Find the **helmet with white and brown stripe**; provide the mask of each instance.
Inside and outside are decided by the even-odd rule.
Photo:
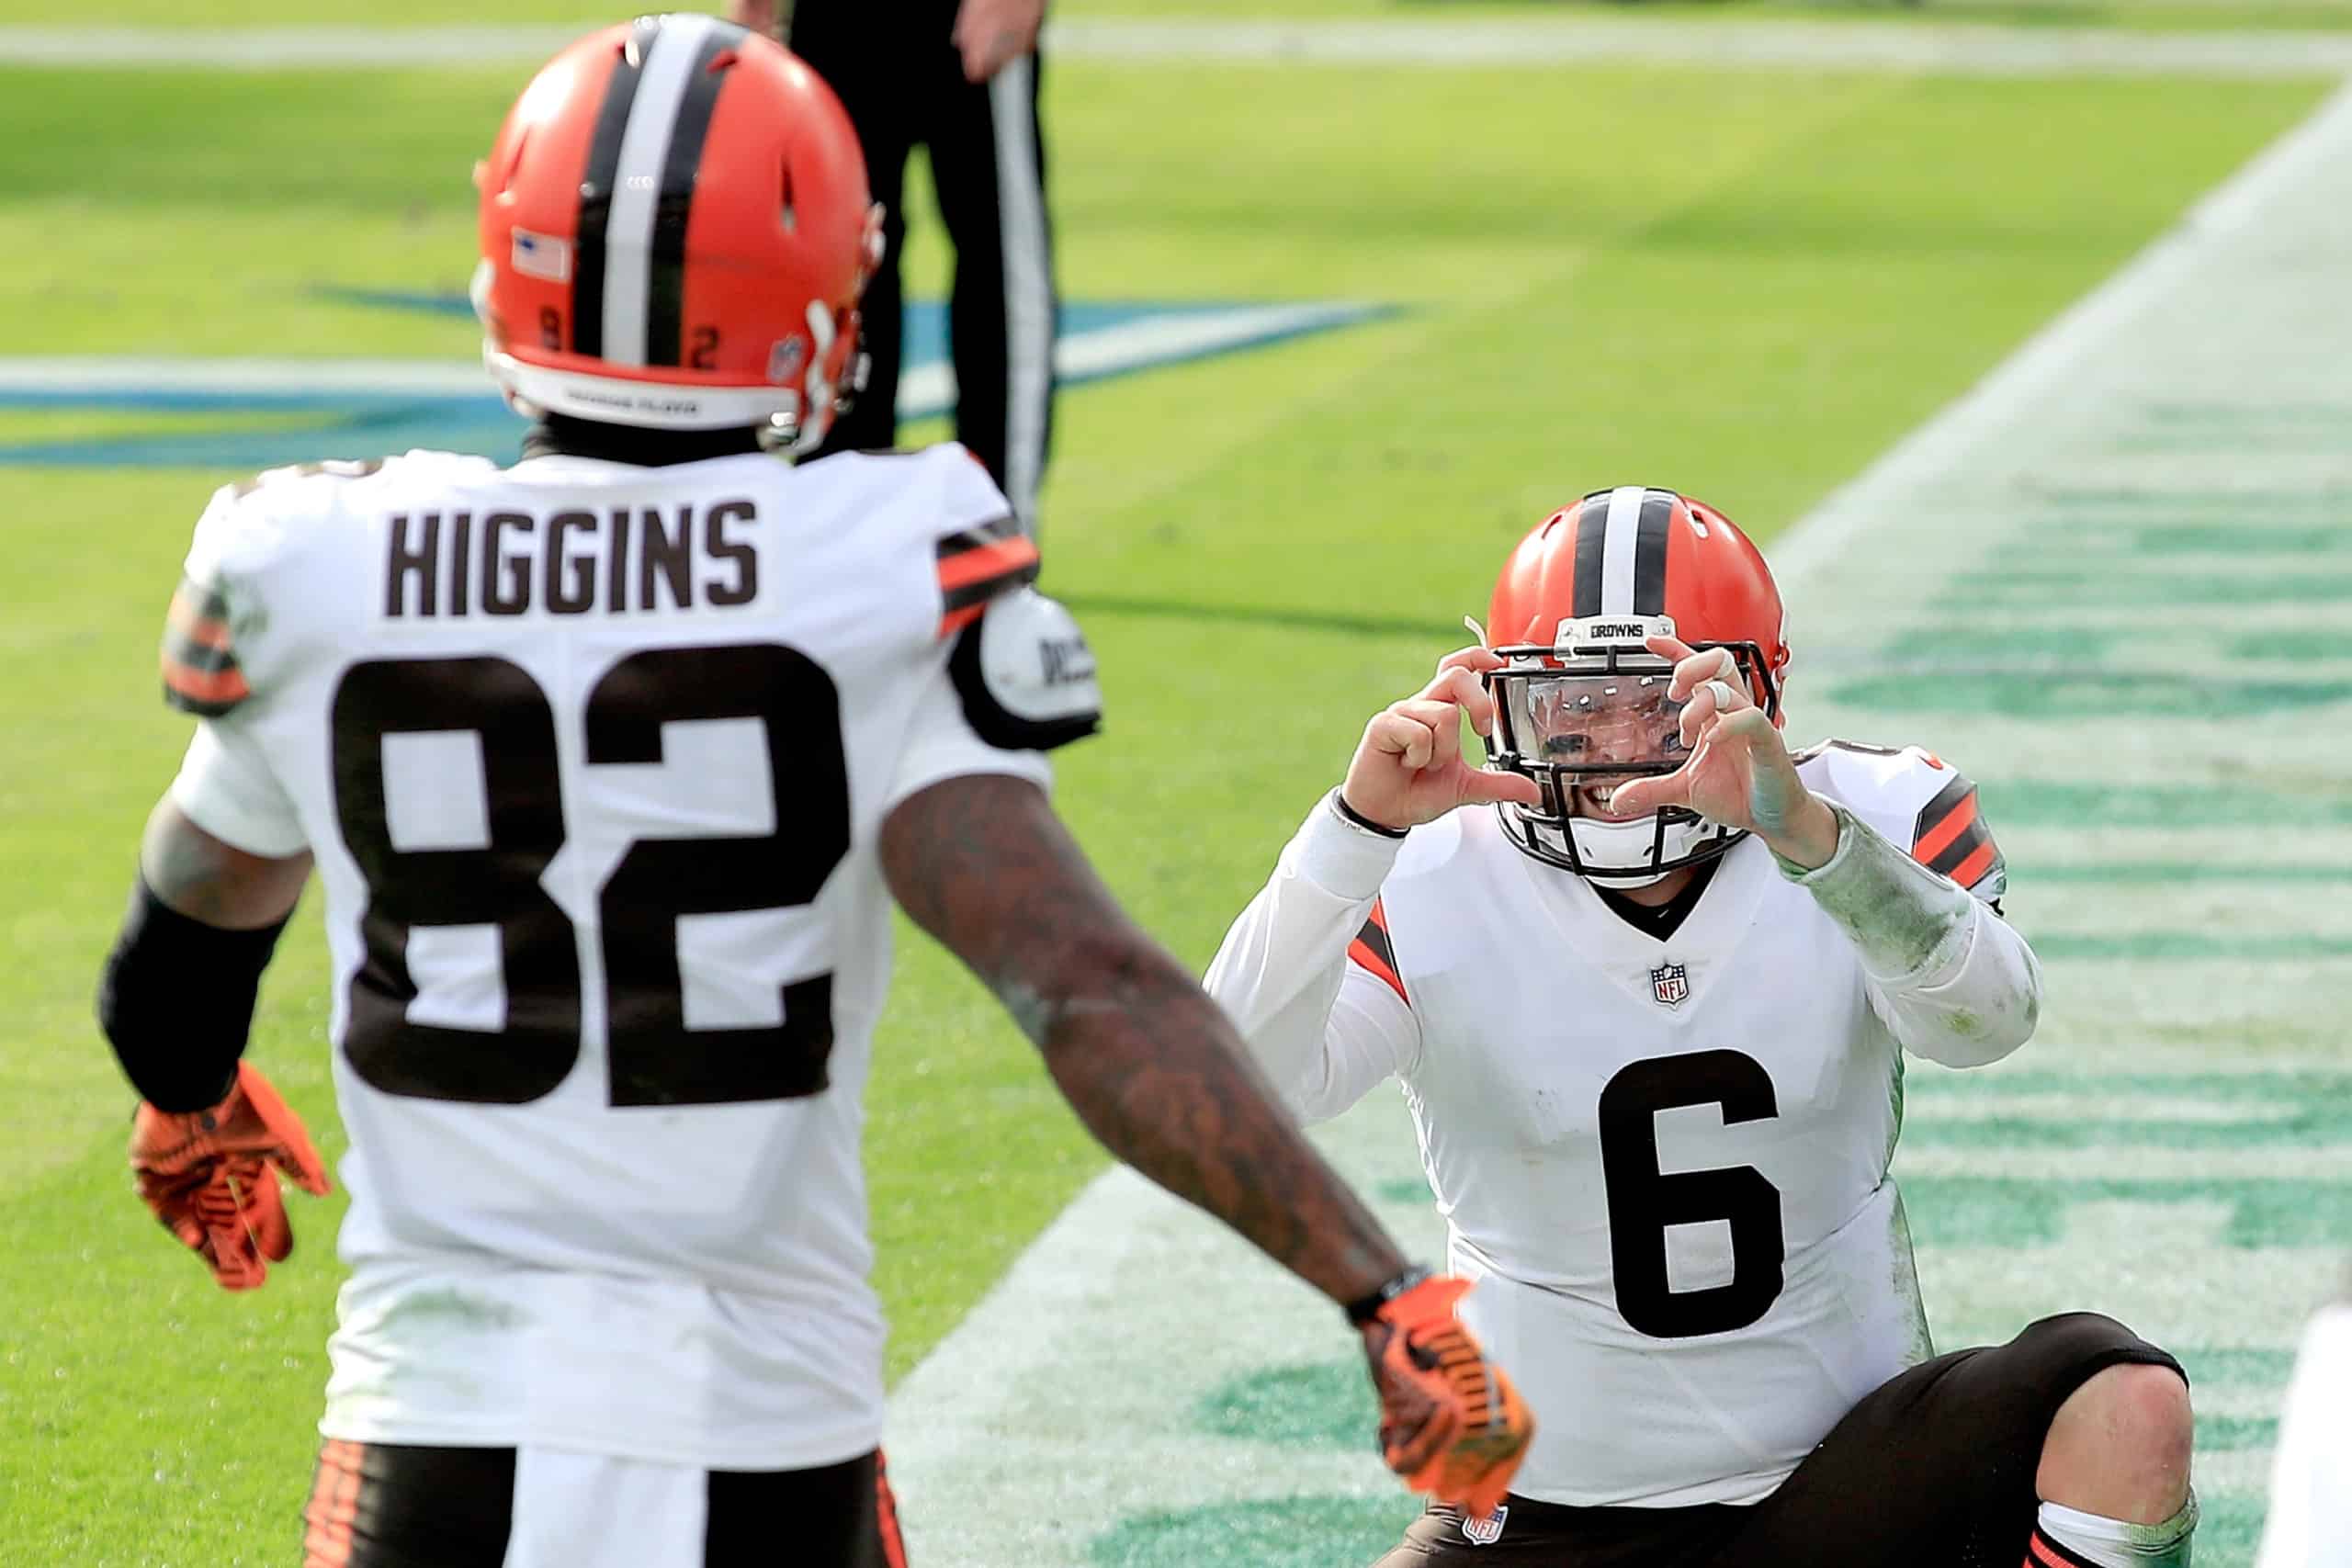
[[[1779,723],[1781,675],[1789,660],[1781,597],[1759,551],[1721,512],[1668,490],[1619,486],[1593,492],[1542,521],[1517,547],[1498,581],[1489,609],[1487,641],[1506,664],[1487,678],[1497,701],[1497,731],[1488,740],[1490,764],[1531,777],[1544,792],[1541,805],[1498,807],[1512,841],[1529,855],[1597,881],[1636,886],[1721,853],[1744,835],[1675,807],[1631,818],[1611,814],[1608,797],[1624,779],[1672,772],[1686,758],[1676,722],[1681,705],[1666,697],[1672,662],[1645,646],[1653,636],[1675,637],[1694,649],[1729,649],[1758,705]]]
[[[805,451],[817,444],[859,379],[857,299],[881,255],[880,209],[873,203],[858,140],[837,97],[811,70],[773,40],[706,15],[646,16],[582,38],[546,64],[511,108],[490,155],[478,168],[481,256],[472,288],[491,374],[520,410],[680,431],[763,426],[778,445]]]

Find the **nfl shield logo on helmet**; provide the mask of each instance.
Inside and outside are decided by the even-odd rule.
[[[1652,970],[1650,975],[1655,1000],[1670,1008],[1678,1006],[1689,997],[1690,989],[1685,964],[1668,962]]]
[[[1509,1509],[1508,1504],[1497,1506],[1491,1513],[1481,1518],[1464,1517],[1461,1527],[1464,1536],[1471,1544],[1482,1546],[1494,1543],[1502,1534]]]

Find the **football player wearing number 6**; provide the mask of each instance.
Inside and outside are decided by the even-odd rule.
[[[1538,525],[1504,566],[1479,644],[1447,656],[1426,688],[1372,718],[1340,786],[1317,804],[1226,941],[1207,978],[1292,1108],[1307,1120],[1336,1115],[1389,1076],[1402,1080],[1457,1274],[1475,1280],[1461,1312],[1546,1414],[1503,1509],[1431,1508],[1381,1568],[1463,1562],[1566,1568],[2052,1568],[2187,1563],[2192,1528],[2188,1389],[2176,1361],[2109,1318],[2078,1313],[2034,1323],[2006,1346],[1933,1355],[1891,1160],[1899,1122],[1904,1051],[1963,1068],[2005,1057],[2033,1032],[2041,985],[2035,956],[1998,910],[2007,873],[1969,780],[1929,753],[1833,741],[1792,755],[1781,739],[1786,648],[1781,599],[1760,554],[1723,514],[1667,490],[1598,491]],[[1462,719],[1487,740],[1483,768],[1461,755]]]
[[[305,1548],[310,1568],[899,1568],[903,1560],[881,1461],[883,1370],[858,1146],[871,1038],[888,980],[892,897],[995,988],[1084,1121],[1116,1156],[1228,1224],[1348,1311],[1380,1390],[1385,1456],[1412,1486],[1480,1508],[1498,1500],[1532,1430],[1527,1413],[1452,1313],[1459,1284],[1417,1270],[1303,1140],[1215,1003],[1113,903],[1048,806],[1046,752],[1096,728],[1094,665],[1072,617],[1030,588],[1037,556],[987,473],[960,448],[779,462],[820,441],[854,374],[858,300],[878,231],[855,137],[831,92],[777,44],[707,17],[664,16],[594,33],[555,58],[519,99],[479,175],[485,359],[532,429],[514,466],[439,452],[278,471],[220,491],[198,525],[164,641],[166,697],[203,720],[141,847],[140,884],[101,987],[100,1019],[141,1100],[130,1149],[142,1197],[231,1290],[258,1286],[292,1240],[275,1171],[319,1192],[327,1177],[296,1116],[243,1055],[261,972],[311,871],[322,879],[334,980],[333,1074],[350,1143],[343,1289]]]

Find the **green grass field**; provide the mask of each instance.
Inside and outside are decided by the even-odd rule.
[[[1632,477],[1706,494],[1766,537],[1948,399],[2311,107],[2319,85],[1973,80],[1605,70],[1532,91],[1525,77],[1468,71],[1173,70],[1062,63],[1047,78],[1063,290],[1072,299],[1352,299],[1402,308],[1376,324],[1076,389],[1063,400],[1045,519],[1047,586],[1079,606],[1103,660],[1111,728],[1064,764],[1061,800],[1122,897],[1188,961],[1201,962],[1371,710],[1420,678],[1516,534],[1564,497]],[[302,1249],[256,1298],[227,1298],[146,1219],[120,1167],[128,1095],[88,1018],[91,984],[130,881],[139,821],[169,776],[188,727],[155,702],[152,643],[190,524],[222,472],[0,468],[1,647],[22,675],[0,694],[0,1228],[12,1241],[0,1305],[0,1563],[209,1564],[286,1561],[308,1475],[336,1274],[330,1243],[340,1202],[298,1204]],[[0,297],[12,354],[469,355],[465,323],[364,310],[321,298],[322,286],[456,290],[471,265],[470,167],[518,80],[513,72],[261,73],[0,70]],[[876,1055],[868,1158],[895,1374],[914,1364],[1099,1165],[1015,1033],[940,954],[910,942]],[[345,1146],[327,1091],[322,942],[307,909],[269,976],[253,1047],[334,1157]],[[99,16],[140,23],[262,19],[254,7],[112,4]],[[102,428],[88,412],[0,411],[0,441]],[[516,20],[580,15],[551,0],[501,7]],[[926,231],[911,269],[935,284],[944,261]],[[481,17],[481,7],[412,6],[402,18]]]

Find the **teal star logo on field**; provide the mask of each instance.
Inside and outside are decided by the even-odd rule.
[[[0,466],[260,468],[314,458],[325,450],[393,452],[417,447],[512,457],[523,428],[476,363],[411,360],[90,357],[0,358],[0,413],[84,411],[106,417],[107,434],[0,443]],[[1241,353],[1363,322],[1391,313],[1385,307],[1349,302],[1250,303],[1073,301],[1063,304],[1055,351],[1057,380],[1065,389],[1202,358]],[[901,420],[922,419],[952,409],[955,395],[944,303],[916,300],[907,309],[899,409]],[[422,294],[337,291],[345,302],[437,314],[464,314],[463,298]]]

